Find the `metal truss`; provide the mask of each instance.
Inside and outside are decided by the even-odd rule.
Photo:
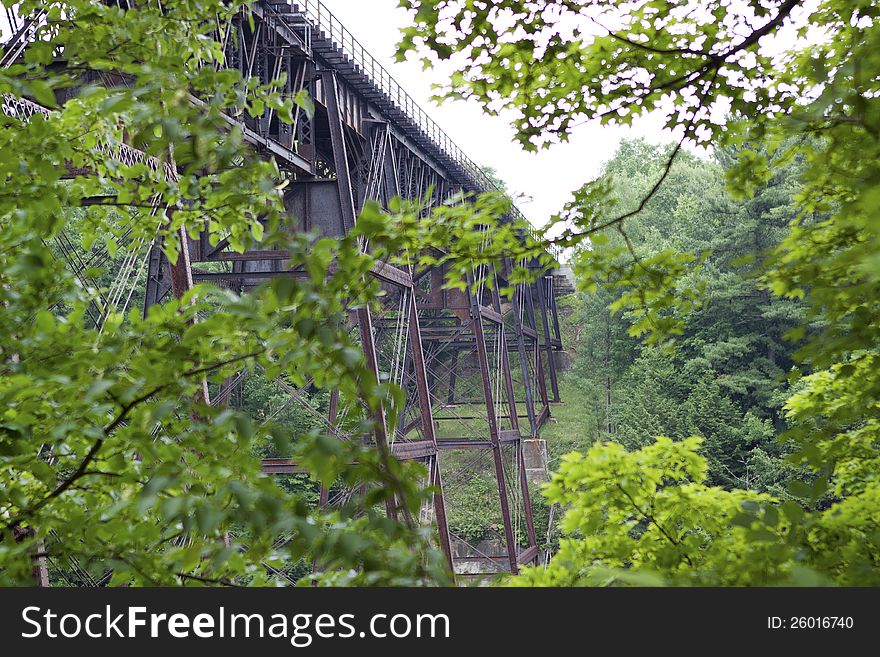
[[[402,460],[419,460],[427,466],[429,484],[439,491],[420,517],[437,527],[438,542],[453,570],[463,576],[481,573],[512,572],[539,559],[526,470],[526,444],[538,440],[553,403],[560,401],[554,352],[563,349],[552,279],[537,263],[507,261],[476,271],[466,290],[445,289],[443,267],[421,271],[379,262],[372,272],[386,293],[380,309],[354,309],[350,329],[357,332],[368,366],[378,379],[396,382],[404,389],[407,401],[400,417],[389,423],[384,407],[375,412],[372,443]],[[339,237],[351,229],[360,210],[369,199],[386,206],[396,196],[440,202],[456,193],[494,190],[494,184],[432,120],[319,1],[257,1],[250,17],[242,11],[217,29],[217,39],[224,44],[225,65],[265,84],[285,74],[287,96],[306,90],[316,103],[314,117],[298,111],[293,125],[285,124],[268,108],[260,117],[231,118],[255,150],[276,160],[289,181],[285,201],[295,229]],[[206,233],[193,240],[181,229],[185,249],[172,267],[157,243],[128,245],[144,272],[126,277],[126,286],[138,289],[145,311],[172,296],[180,296],[196,283],[209,282],[242,294],[277,276],[292,276],[285,251],[232,252],[223,241],[212,247]],[[449,530],[448,514],[457,490],[479,477],[492,479],[494,493],[484,504],[501,519],[493,540],[475,546]],[[305,407],[332,435],[351,440],[338,390],[330,391],[325,405],[316,405],[306,391],[278,381],[289,403]],[[23,19],[12,9],[6,14],[16,35],[3,47],[7,53],[22,52],[42,17]],[[240,404],[247,379],[242,373],[203,395],[212,404]],[[106,157],[124,163],[145,162],[156,172],[158,163],[124,144],[107,144]],[[511,299],[499,295],[515,264],[535,268],[536,282],[516,285]],[[44,109],[29,100],[3,98],[2,112],[24,121]],[[279,476],[303,472],[295,462],[279,458],[265,458],[263,472]],[[61,251],[74,271],[83,272],[100,254],[80,254],[71,246]],[[320,504],[327,505],[351,492],[321,489]],[[172,164],[162,172],[168,179],[177,176]],[[526,223],[516,210],[509,219]],[[93,321],[99,326],[103,311],[99,308]]]

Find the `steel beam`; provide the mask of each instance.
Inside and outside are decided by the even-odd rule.
[[[535,285],[538,291],[539,304],[540,308],[540,315],[544,331],[545,343],[545,351],[547,358],[547,366],[550,377],[553,401],[557,403],[561,401],[560,397],[556,370],[553,357],[553,351],[552,338],[547,313],[549,306],[545,293],[543,280],[539,279]]]
[[[321,75],[325,90],[333,153],[337,176],[341,214],[345,231],[351,231],[356,221],[356,213],[342,116],[340,111],[335,71],[324,70]],[[367,367],[373,374],[377,382],[381,380],[370,309],[363,307],[356,310],[356,314],[362,345]],[[380,402],[373,411],[374,431],[376,446],[384,460],[390,457],[387,420],[384,404]],[[386,500],[386,510],[391,518],[397,516],[396,504],[391,500]]]
[[[422,430],[435,452],[436,456],[432,461],[430,474],[432,485],[437,486],[439,494],[434,495],[435,510],[441,546],[446,556],[450,569],[454,574],[454,567],[443,491],[442,474],[440,469],[437,438],[434,430],[433,417],[427,380],[427,376],[414,288],[409,287],[409,329],[411,337],[411,349],[418,395]]]
[[[482,322],[482,317],[480,304],[474,292],[474,279],[472,275],[467,282],[468,286],[468,294],[471,301],[471,321],[477,344],[477,358],[479,363],[487,413],[487,418],[500,500],[501,511],[510,570],[515,575],[518,571],[518,562],[515,537],[513,532],[503,457],[496,414],[495,415],[494,401],[488,356]]]

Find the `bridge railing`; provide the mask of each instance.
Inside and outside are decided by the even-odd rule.
[[[487,191],[501,191],[481,167],[471,160],[449,136],[403,88],[383,65],[376,60],[329,9],[319,0],[269,0],[271,4],[290,4],[294,12],[302,13],[313,25],[316,32],[323,32],[385,95],[402,110],[430,140],[461,167],[480,189]],[[511,210],[515,220],[527,227],[535,241],[539,240],[538,232],[514,205]],[[552,254],[558,258],[555,249],[551,249]]]
[[[489,191],[497,188],[481,168],[468,157],[401,86],[384,66],[378,62],[320,0],[288,0],[295,12],[298,9],[310,19],[313,24],[341,49],[380,90],[393,102],[438,146],[467,172],[479,186]],[[272,4],[284,3],[280,0]]]

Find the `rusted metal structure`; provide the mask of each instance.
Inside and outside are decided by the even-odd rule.
[[[393,432],[380,412],[372,439],[401,459],[424,461],[432,484],[441,491],[422,519],[436,524],[439,542],[458,574],[516,572],[520,565],[536,561],[539,555],[526,476],[526,462],[542,452],[537,446],[552,403],[560,401],[554,352],[563,349],[552,276],[541,274],[534,283],[517,285],[512,300],[499,296],[514,263],[507,261],[475,274],[477,279],[490,278],[498,284],[460,290],[444,289],[444,269],[412,270],[381,263],[372,272],[386,291],[381,312],[363,308],[351,313],[368,364],[378,377],[397,382],[405,389],[408,403]],[[250,19],[243,11],[219,29],[218,39],[225,45],[226,66],[267,83],[284,72],[289,95],[306,90],[316,103],[314,117],[299,111],[293,126],[283,122],[268,108],[262,116],[245,119],[239,126],[253,149],[275,160],[289,181],[285,199],[293,228],[338,236],[349,230],[367,199],[387,204],[392,197],[422,198],[430,192],[436,204],[456,193],[494,190],[494,183],[447,136],[324,6],[316,0],[256,1]],[[145,310],[199,282],[211,282],[243,294],[273,277],[290,275],[285,251],[232,252],[224,242],[212,247],[205,234],[194,240],[183,236],[188,246],[175,266],[168,265],[159,244],[134,244],[132,264],[124,285],[143,287]],[[474,545],[449,529],[449,506],[455,504],[456,492],[478,478],[493,481],[493,498],[485,503],[501,519],[493,540]],[[10,10],[6,17],[15,35],[4,45],[6,65],[22,52],[40,17],[23,20]],[[242,380],[234,378],[213,393],[211,403],[233,403]],[[22,99],[6,99],[2,110],[19,117],[42,109]],[[295,463],[281,459],[265,459],[264,472],[281,475],[299,472]],[[339,398],[335,391],[322,412],[325,425],[336,432]],[[279,382],[291,400],[309,406],[308,394]],[[62,251],[79,274],[87,269],[71,245]],[[137,160],[139,152],[122,150],[107,156]],[[332,503],[330,491],[322,491],[321,503]]]

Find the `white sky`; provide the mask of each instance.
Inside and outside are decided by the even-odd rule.
[[[612,157],[621,139],[641,137],[655,143],[671,140],[671,134],[662,132],[662,121],[653,117],[644,117],[631,128],[601,126],[588,123],[575,129],[569,142],[538,153],[525,153],[515,140],[509,116],[486,116],[477,102],[448,101],[439,107],[431,101],[432,84],[445,81],[441,71],[423,71],[420,62],[397,63],[394,59],[395,47],[399,39],[399,29],[408,22],[407,13],[397,7],[398,0],[324,0],[324,4],[395,78],[477,165],[494,167],[513,193],[524,195],[516,200],[518,207],[533,224],[542,225],[569,200],[572,192],[597,175],[602,164]]]

